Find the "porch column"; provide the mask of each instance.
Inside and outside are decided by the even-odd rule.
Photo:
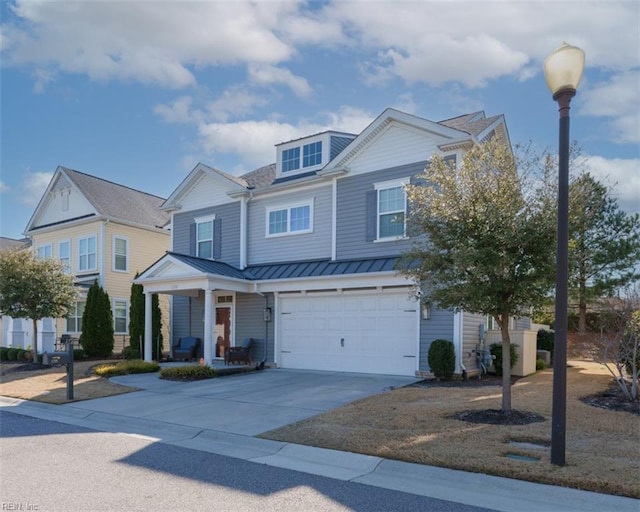
[[[210,365],[212,362],[212,348],[213,326],[212,322],[213,304],[213,290],[204,290],[205,299],[204,326],[204,347],[203,355],[205,364]]]
[[[145,300],[145,317],[144,340],[144,360],[149,362],[152,361],[152,294],[149,292],[144,292]]]

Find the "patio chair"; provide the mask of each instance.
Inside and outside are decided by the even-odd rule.
[[[173,345],[172,350],[173,358],[176,359],[193,360],[197,358],[199,354],[201,341],[200,338],[192,337],[183,337],[178,340],[178,342]]]
[[[228,347],[225,351],[224,359],[227,366],[231,363],[240,363],[251,364],[250,357],[250,350],[252,345],[254,341],[253,338],[246,338],[243,342],[241,346],[232,347]]]

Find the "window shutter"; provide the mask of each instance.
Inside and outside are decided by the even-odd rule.
[[[194,222],[190,224],[189,237],[190,235],[189,244],[189,255],[192,256],[197,256],[197,250],[196,245],[197,241],[196,236],[196,223]]]
[[[377,211],[377,190],[369,190],[366,195],[366,241],[369,242],[374,241],[377,237],[377,217],[376,219]]]
[[[213,222],[213,244],[212,255],[213,259],[221,259],[221,219],[215,219]]]

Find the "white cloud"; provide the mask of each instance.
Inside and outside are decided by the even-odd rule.
[[[22,184],[22,194],[20,194],[20,201],[29,206],[36,206],[42,197],[54,174],[50,172],[36,172],[28,171],[25,172]]]
[[[596,83],[584,91],[580,91],[582,105],[579,113],[595,116],[613,118],[610,122],[614,137],[618,138],[620,142],[629,143],[640,143],[640,97],[638,93],[640,84],[640,71],[635,70],[613,75],[607,82]]]
[[[192,98],[188,96],[181,96],[169,105],[161,104],[154,106],[153,111],[158,115],[166,122],[172,124],[180,124],[197,122],[201,116],[201,112],[191,109],[192,102]]]
[[[10,189],[8,185],[4,182],[0,181],[0,194],[8,192]]]
[[[261,85],[282,84],[288,87],[299,97],[308,97],[312,94],[312,89],[307,80],[302,77],[296,76],[289,70],[270,65],[253,65],[249,66],[249,76],[253,82]]]
[[[602,183],[612,188],[612,196],[618,200],[618,203],[623,210],[632,213],[640,213],[640,159],[625,159],[615,158],[609,159],[598,156],[587,156],[585,166],[588,171]]]
[[[349,107],[342,107],[335,113],[321,114],[321,121],[312,121],[304,120],[295,125],[274,120],[256,121],[243,121],[231,123],[201,123],[198,128],[203,149],[210,155],[221,154],[233,154],[247,167],[237,170],[246,172],[256,167],[274,162],[276,154],[275,145],[310,134],[333,129],[355,133],[362,131],[373,119],[371,115],[360,109]]]
[[[268,103],[266,97],[255,94],[244,87],[238,86],[233,86],[224,91],[222,95],[215,100],[208,103],[207,110],[215,121],[225,122],[234,117],[236,118],[245,116],[251,114],[255,108],[264,106]]]

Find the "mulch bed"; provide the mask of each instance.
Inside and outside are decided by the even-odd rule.
[[[497,386],[502,386],[502,376],[498,376],[494,374],[488,374],[479,379],[476,377],[471,377],[467,380],[463,380],[459,378],[450,380],[440,380],[435,378],[423,380],[410,385],[409,387],[474,387]],[[511,376],[511,386],[522,377]]]
[[[506,412],[502,410],[491,409],[486,410],[468,411],[462,411],[452,414],[450,418],[462,421],[479,424],[506,425],[526,425],[532,423],[545,421],[545,417],[535,413],[525,411],[513,410]]]
[[[585,403],[592,406],[610,410],[628,412],[640,416],[640,400],[638,400],[631,402],[627,400],[617,384],[613,383],[606,391],[600,394],[584,397],[581,400]]]

